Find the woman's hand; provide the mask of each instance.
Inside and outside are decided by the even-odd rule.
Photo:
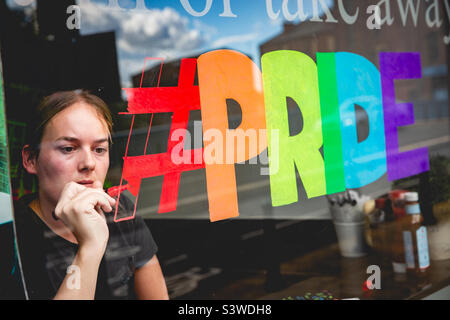
[[[111,212],[115,203],[115,199],[109,196],[101,187],[101,182],[95,181],[93,188],[88,188],[72,181],[65,186],[55,209],[55,216],[59,219],[72,231],[78,242],[80,249],[86,249],[97,253],[103,255],[109,236],[109,231],[106,223],[106,219],[103,212]]]

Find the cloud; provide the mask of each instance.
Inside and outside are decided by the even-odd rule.
[[[216,40],[212,43],[212,47],[219,48],[227,46],[231,44],[241,43],[255,40],[255,39],[258,35],[254,33],[249,33],[251,34],[243,34],[224,37]]]
[[[207,42],[207,36],[198,29],[190,27],[189,20],[181,15],[173,9],[168,7],[163,9],[129,10],[122,10],[112,9],[104,5],[87,2],[80,2],[81,12],[81,30],[82,34],[89,34],[114,30],[116,33],[118,49],[130,54],[139,54],[143,52],[157,53],[162,51],[174,53],[193,50],[201,47]]]
[[[111,31],[116,31],[116,44],[118,49],[119,69],[122,86],[128,88],[131,84],[131,76],[141,72],[145,57],[162,57],[166,61],[197,52],[208,43],[212,33],[216,32],[213,27],[207,28],[202,28],[203,24],[193,20],[192,26],[187,18],[182,16],[172,8],[134,10],[116,9],[90,1],[79,0],[78,3],[81,9],[81,34],[85,35],[90,34]]]

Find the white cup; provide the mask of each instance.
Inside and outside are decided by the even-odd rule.
[[[367,254],[367,245],[365,239],[365,222],[340,222],[334,221],[335,228],[337,236],[339,246],[341,254],[344,257],[354,258],[363,256]]]

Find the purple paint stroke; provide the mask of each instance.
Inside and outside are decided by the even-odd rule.
[[[427,147],[399,153],[399,147],[397,127],[414,124],[414,109],[412,103],[396,103],[395,98],[395,79],[414,79],[422,77],[421,68],[420,53],[394,53],[382,52],[379,54],[383,101],[385,131],[387,162],[387,173],[389,182],[424,172],[429,170],[428,148]]]

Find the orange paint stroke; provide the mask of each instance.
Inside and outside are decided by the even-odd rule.
[[[234,157],[235,163],[239,155],[245,154],[244,161],[260,154],[267,146],[267,136],[259,133],[266,128],[264,98],[263,93],[262,76],[260,71],[253,61],[243,54],[229,50],[218,50],[202,54],[198,60],[198,70],[200,90],[201,109],[204,138],[209,130],[219,130],[223,137],[227,136],[226,132],[229,128],[228,126],[227,99],[233,99],[239,103],[242,110],[242,121],[239,127],[234,130],[238,141],[245,141],[245,131],[249,129],[257,131],[259,143],[257,148],[250,148],[249,143],[234,143]],[[222,160],[220,164],[212,163],[205,154],[207,186],[210,216],[212,222],[239,216],[235,171],[234,165]],[[204,141],[204,150],[214,141]],[[222,146],[224,149],[222,155],[226,155],[226,146]],[[235,131],[240,129],[244,131]]]

